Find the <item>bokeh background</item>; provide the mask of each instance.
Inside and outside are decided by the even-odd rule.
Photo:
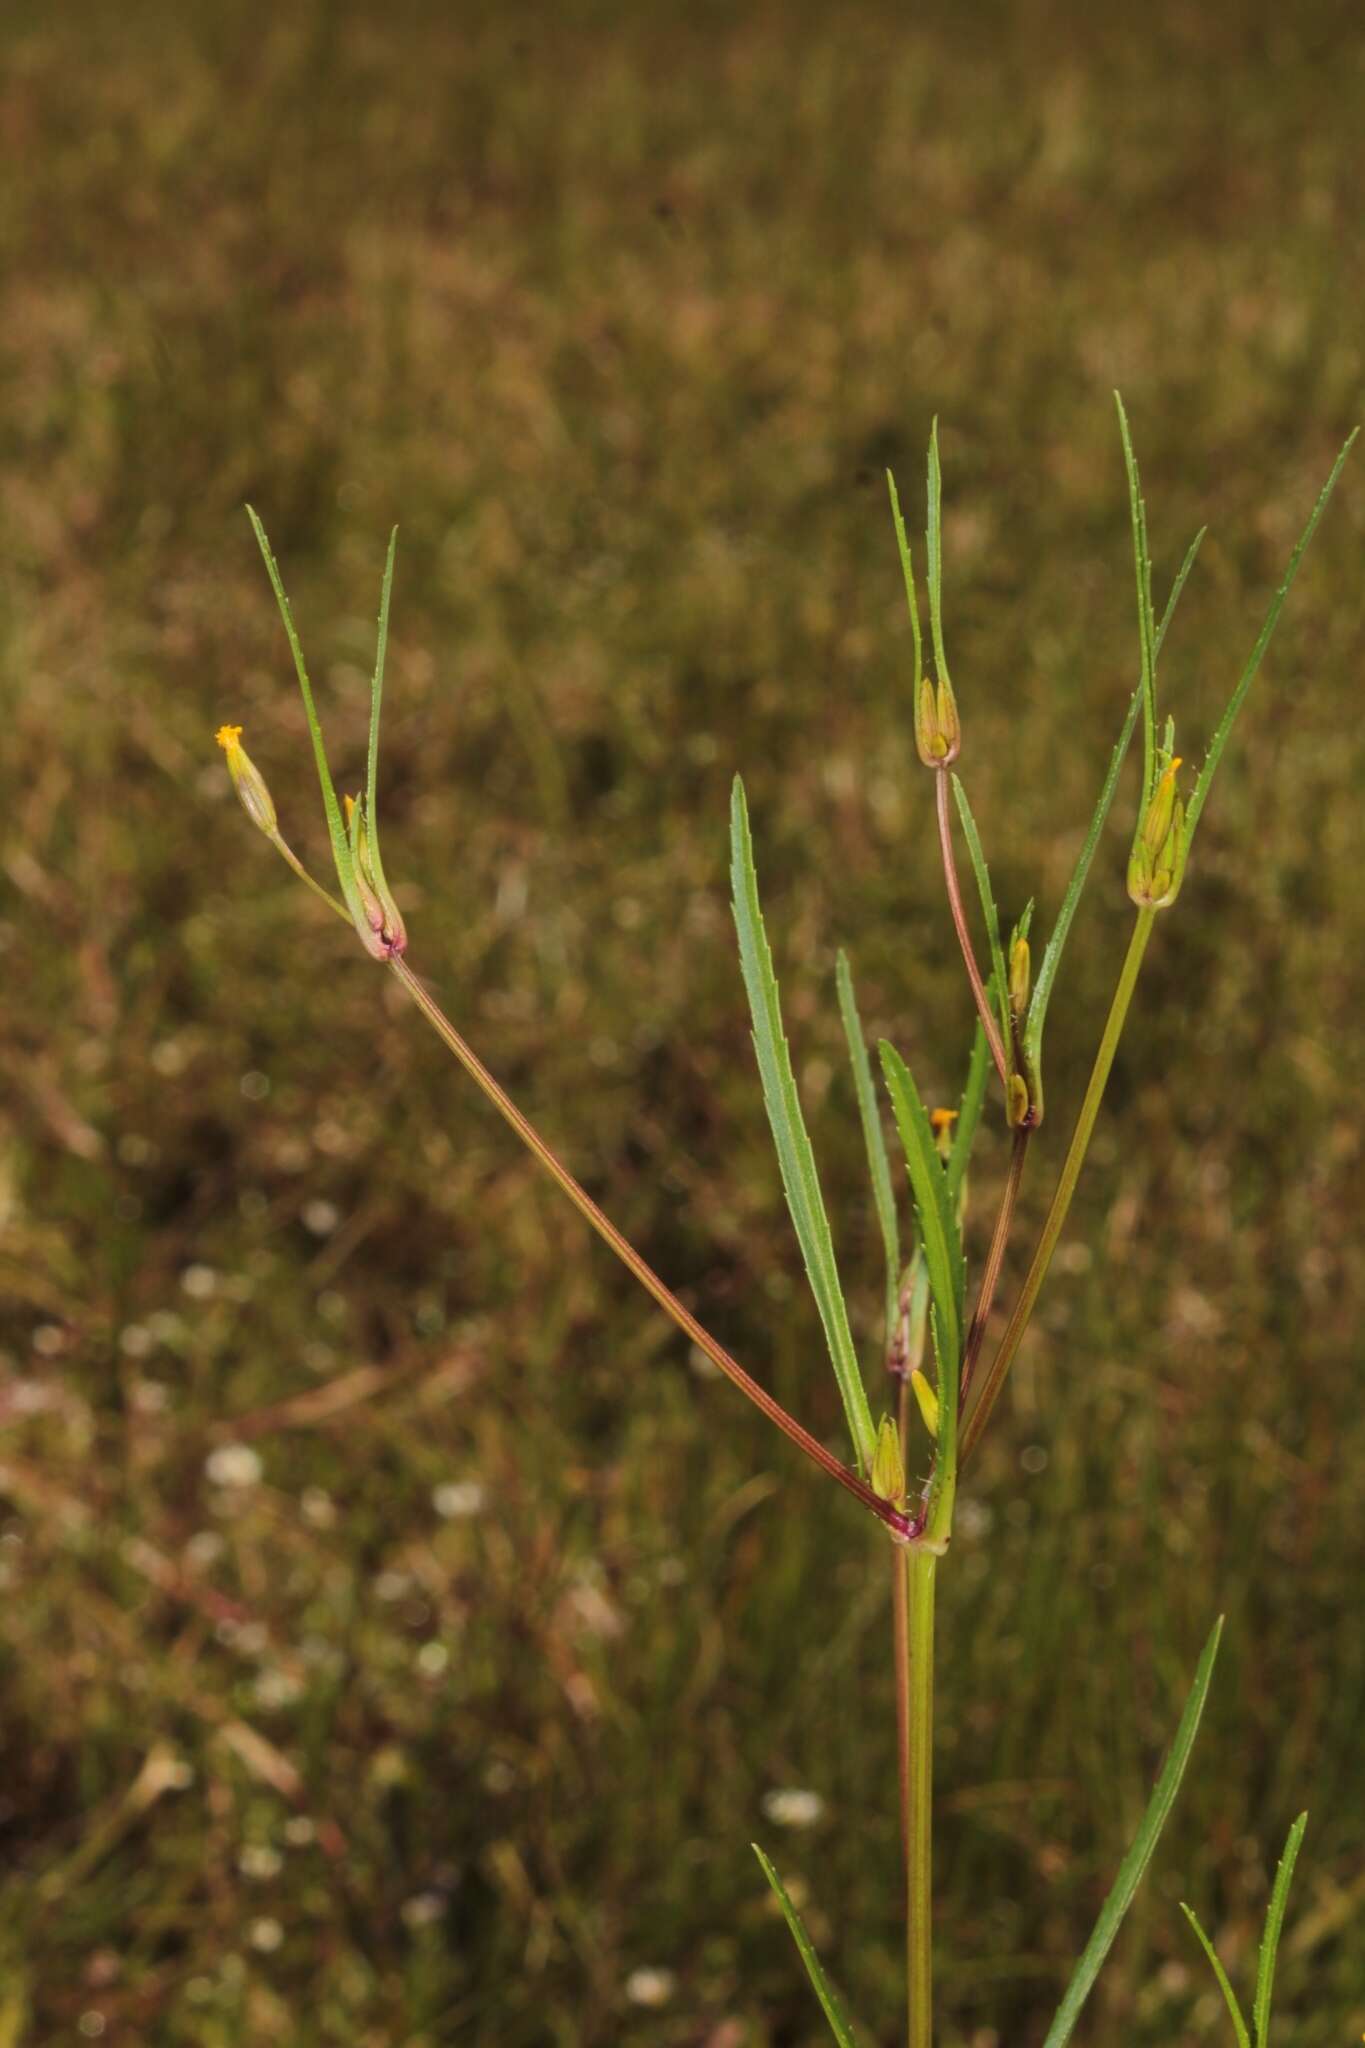
[[[727,905],[727,787],[743,769],[796,1058],[860,1335],[875,1373],[880,1258],[832,990],[835,947],[851,949],[870,1032],[895,1036],[935,1096],[956,1093],[970,1025],[910,729],[908,630],[882,475],[893,464],[918,527],[928,423],[942,420],[949,639],[967,732],[963,764],[1008,914],[1035,890],[1049,926],[1135,672],[1131,560],[1111,387],[1124,388],[1145,469],[1160,597],[1195,527],[1212,527],[1164,664],[1184,752],[1197,758],[1337,446],[1362,409],[1365,34],[1351,6],[1097,8],[652,5],[31,7],[14,0],[0,29],[4,315],[0,328],[4,1041],[0,2042],[805,2048],[822,2024],[747,1845],[758,1836],[792,1881],[871,2042],[898,2039],[901,1955],[885,1559],[875,1531],[691,1359],[375,970],[244,823],[211,735],[239,721],[300,852],[327,861],[301,710],[242,501],[261,508],[292,587],[342,780],[359,778],[379,573],[390,522],[401,522],[383,783],[388,848],[422,970],[527,1109],[718,1336],[834,1443],[842,1424],[765,1131]],[[940,1610],[938,1925],[942,2041],[965,2048],[1037,2042],[1141,1806],[1213,1615],[1229,1627],[1195,1770],[1083,2026],[1088,2041],[1216,2042],[1227,2025],[1177,1907],[1193,1901],[1245,1987],[1275,1858],[1294,1813],[1312,1813],[1280,1971],[1284,2039],[1326,2048],[1365,2026],[1360,1175],[1365,924],[1360,597],[1365,478],[1357,461],[1323,525],[1220,783],[1179,908],[1161,923],[1053,1282],[968,1491]],[[1125,782],[1049,1022],[1048,1126],[1034,1151],[1012,1274],[1040,1220],[1126,938]],[[1006,1149],[993,1117],[973,1177],[977,1257]]]

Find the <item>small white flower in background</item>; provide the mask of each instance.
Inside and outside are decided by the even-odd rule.
[[[401,1916],[407,1926],[414,1929],[432,1925],[441,1918],[445,1910],[445,1900],[438,1891],[426,1891],[413,1896],[405,1901],[401,1909]]]
[[[283,1929],[279,1921],[272,1917],[261,1917],[253,1922],[250,1932],[251,1946],[262,1953],[273,1953],[279,1949],[283,1941]]]
[[[253,1689],[256,1704],[267,1711],[285,1708],[295,1703],[302,1695],[303,1685],[296,1675],[276,1668],[271,1668],[259,1673]]]
[[[668,1969],[654,1967],[641,1967],[631,1972],[625,1983],[625,1996],[630,2003],[641,2007],[658,2008],[668,2003],[676,1991],[676,1978]]]
[[[215,1447],[205,1462],[205,1473],[212,1484],[228,1488],[245,1489],[258,1485],[263,1475],[263,1465],[259,1454],[247,1445],[231,1443]]]
[[[195,1300],[207,1300],[214,1295],[218,1287],[218,1275],[214,1269],[204,1264],[192,1264],[181,1274],[180,1283],[183,1291]]]
[[[436,1677],[440,1675],[447,1669],[449,1662],[449,1650],[445,1644],[437,1640],[430,1640],[422,1645],[417,1654],[416,1661],[419,1670],[423,1676]]]
[[[313,1235],[320,1238],[330,1235],[336,1228],[340,1219],[340,1212],[334,1204],[321,1198],[308,1201],[302,1211],[302,1220],[306,1229]]]
[[[780,1788],[765,1794],[762,1803],[764,1812],[775,1825],[796,1829],[809,1828],[818,1823],[824,1815],[825,1805],[820,1794],[812,1790],[797,1788]]]
[[[264,1881],[273,1878],[279,1873],[283,1860],[278,1850],[268,1844],[247,1844],[241,1850],[238,1857],[238,1868],[241,1874],[247,1878]]]
[[[440,1484],[432,1492],[432,1503],[437,1514],[446,1519],[458,1519],[475,1517],[482,1512],[486,1503],[486,1490],[478,1479]]]

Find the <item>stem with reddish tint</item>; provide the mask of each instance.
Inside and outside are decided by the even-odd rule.
[[[957,874],[948,807],[948,775],[945,768],[935,770],[936,804],[940,843],[946,888],[951,912],[981,1023],[1000,1079],[1008,1092],[1009,1063],[997,1020],[991,1008],[975,956]]]
[[[915,1522],[876,1495],[872,1488],[841,1462],[753,1379],[694,1317],[591,1198],[498,1083],[400,955],[387,962],[400,983],[457,1060],[582,1215],[650,1295],[705,1356],[811,1460],[861,1502],[899,1538],[915,1535]]]
[[[1029,1321],[1067,1215],[1091,1137],[1156,914],[1151,908],[1140,908],[1138,914],[1076,1124],[1040,1240],[1019,1295],[976,1402],[964,1425],[961,1456],[964,1463],[980,1438]]]
[[[998,1287],[1011,1228],[1030,1135],[1030,1127],[1018,1126],[1015,1130],[1004,1190],[983,1273],[977,1301],[964,1352],[959,1399],[960,1405],[964,1405]]]

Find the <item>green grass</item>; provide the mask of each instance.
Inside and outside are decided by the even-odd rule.
[[[4,1045],[0,2041],[109,2044],[805,2048],[821,2019],[747,1844],[763,1840],[867,2041],[898,2006],[901,1961],[886,1573],[861,1518],[688,1358],[367,961],[242,823],[211,734],[239,721],[297,850],[326,869],[305,726],[242,501],[259,507],[289,584],[342,786],[362,787],[377,581],[390,524],[402,524],[386,689],[384,841],[420,972],[598,1197],[741,1360],[832,1441],[843,1427],[768,1143],[727,905],[727,791],[744,772],[800,1093],[864,1352],[884,1317],[883,1261],[833,980],[846,944],[870,1038],[893,1037],[936,1098],[956,1100],[971,1023],[911,730],[910,636],[883,471],[914,477],[935,412],[944,461],[943,593],[969,785],[1006,921],[1035,893],[1049,929],[1134,680],[1128,510],[1109,393],[1121,384],[1141,451],[1160,595],[1199,524],[1211,526],[1162,660],[1183,743],[1206,737],[1360,396],[1359,45],[1335,6],[1199,17],[1168,0],[1136,31],[1000,5],[907,28],[902,9],[543,9],[266,9],[6,19],[2,119],[25,173],[1,186],[0,491]],[[1250,1981],[1274,1856],[1295,1813],[1312,1812],[1275,1980],[1279,2030],[1305,2048],[1351,2039],[1362,2009],[1361,1244],[1365,855],[1358,596],[1365,495],[1350,471],[1306,563],[1147,968],[1055,1274],[965,1493],[940,1609],[937,1863],[943,2048],[1038,2041],[1137,1819],[1213,1615],[1229,1617],[1197,1767],[1075,2038],[1218,2041],[1227,2018],[1178,1908],[1189,1898],[1239,1984]],[[1021,1199],[1020,1248],[1039,1225],[1125,941],[1130,765],[1049,1007],[1047,1112]],[[1007,1143],[992,1113],[973,1161],[978,1262]],[[822,1794],[824,1820],[785,1835],[760,1800],[793,1785]],[[214,1485],[205,1460],[232,1442],[259,1453],[260,1486]],[[632,2006],[625,1985],[645,1965],[675,1973],[667,2005]],[[479,1481],[482,1512],[443,1518],[433,1490]]]

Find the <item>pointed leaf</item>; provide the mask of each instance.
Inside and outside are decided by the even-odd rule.
[[[789,1209],[824,1328],[860,1471],[865,1477],[875,1449],[876,1432],[854,1347],[814,1157],[803,1118],[782,1021],[779,992],[761,911],[745,797],[741,780],[735,777],[731,814],[733,907],[766,1109],[778,1156]]]
[[[961,1358],[965,1273],[956,1216],[949,1201],[947,1178],[922,1099],[906,1064],[894,1047],[882,1040],[879,1049],[914,1194],[931,1295],[940,1316],[945,1347],[955,1361]]]
[[[947,1169],[947,1184],[949,1205],[954,1217],[958,1214],[959,1198],[981,1116],[991,1064],[984,1028],[978,1016],[976,1021],[966,1080],[960,1102]],[[993,973],[986,989],[988,1003],[994,998],[996,986]]]
[[[1155,772],[1155,729],[1156,719],[1154,630],[1151,599],[1151,567],[1148,549],[1145,505],[1141,495],[1140,478],[1125,408],[1120,393],[1115,393],[1130,502],[1130,522],[1132,528],[1139,625],[1144,743],[1143,796],[1144,804],[1150,794]]]
[[[388,891],[381,858],[377,814],[377,766],[381,708],[388,633],[390,603],[398,530],[396,525],[391,531],[382,585],[377,637],[376,661],[372,682],[372,696],[367,758],[367,775],[365,813],[369,859],[376,884],[383,894]]]
[[[1239,711],[1270,642],[1301,561],[1335,487],[1348,454],[1359,432],[1358,427],[1347,437],[1292,554],[1283,579],[1269,609],[1264,625],[1212,740],[1186,812],[1185,846],[1191,843],[1215,773]]]
[[[963,784],[954,772],[951,779],[970,859],[976,879],[985,922],[992,966],[991,980],[994,984],[1003,1037],[1007,1048],[1011,1040],[1011,1028],[1008,1013],[1008,980],[1000,933],[999,916],[979,835]]]
[[[757,1844],[750,1844],[778,1901],[835,2039],[842,2048],[858,2048],[857,2038],[839,1999],[826,1977],[804,1923],[771,1862]]]
[[[1267,2048],[1272,1993],[1277,1952],[1295,1866],[1306,1828],[1308,1816],[1304,1811],[1293,1823],[1278,1868],[1266,1919],[1259,1955],[1253,2013],[1256,2048]]]
[[[1238,2002],[1221,1961],[1212,1943],[1192,1909],[1182,1900],[1181,1908],[1204,1951],[1214,1973],[1232,2021],[1238,2048],[1251,2048],[1251,2039]]]
[[[914,656],[914,695],[912,702],[917,703],[923,671],[921,625],[910,548],[893,475],[889,468],[886,473],[897,540],[910,615]]]
[[[887,1153],[872,1073],[847,955],[841,950],[837,956],[836,977],[840,1007],[849,1049],[874,1198],[885,1254],[886,1343],[890,1346],[898,1320],[901,1262],[897,1214]]]
[[[1060,2048],[1070,2037],[1080,2013],[1140,1883],[1175,1800],[1196,1737],[1217,1654],[1224,1620],[1219,1616],[1204,1648],[1176,1735],[1134,1841],[1122,1865],[1045,2040],[1044,2048]]]
[[[356,888],[349,840],[327,760],[323,739],[300,642],[280,573],[262,524],[254,509],[249,504],[246,509],[276,598],[304,702],[338,878],[352,916],[364,916]]]
[[[932,423],[927,466],[928,495],[927,506],[927,574],[931,628],[938,680],[943,681],[949,674],[944,643],[942,619],[941,481],[941,472],[938,444],[938,424],[936,416]]]
[[[1143,684],[1140,680],[1131,698],[1119,739],[1115,746],[1092,820],[1036,977],[1025,1028],[1025,1056],[1034,1072],[1041,1070],[1041,1043],[1046,1011],[1067,938],[1119,780],[1120,773],[1143,700]],[[1174,583],[1156,636],[1155,655],[1159,654],[1182,591],[1207,529],[1201,528],[1192,541]]]

